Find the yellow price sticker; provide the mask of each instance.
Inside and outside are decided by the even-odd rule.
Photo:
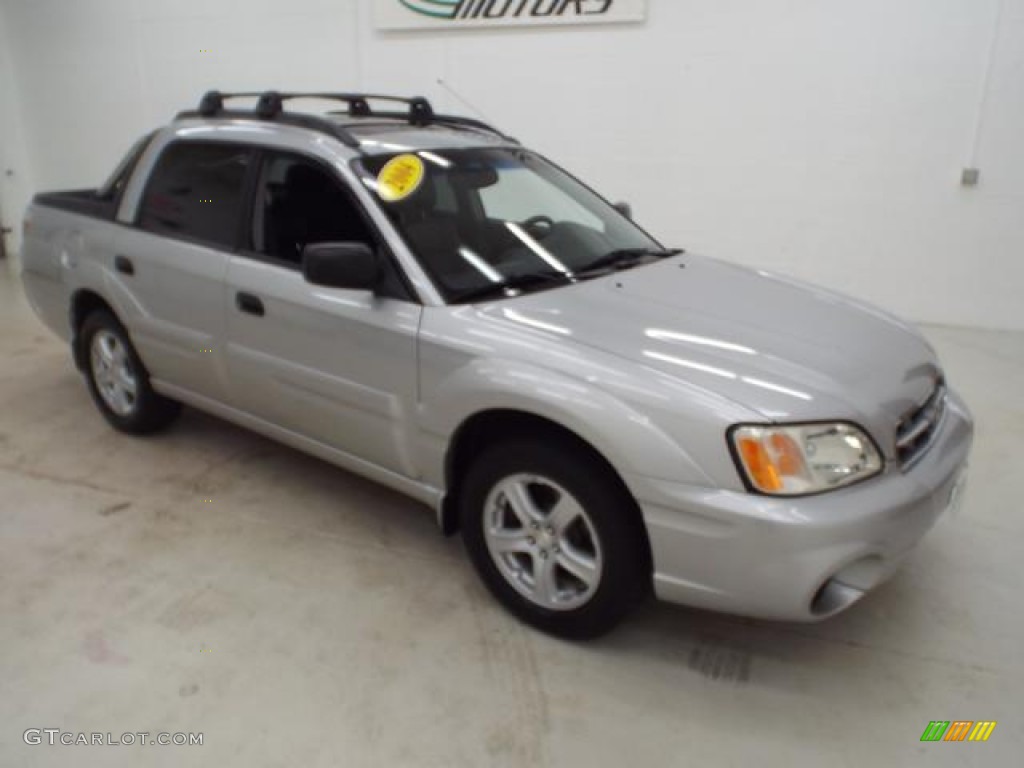
[[[377,178],[378,194],[384,202],[398,202],[412,195],[420,187],[425,175],[425,168],[421,158],[411,154],[404,154],[391,159],[381,170]]]

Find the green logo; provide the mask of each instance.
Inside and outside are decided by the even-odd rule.
[[[930,721],[919,741],[926,742],[935,742],[939,741],[950,742],[987,742],[998,723],[995,721]]]
[[[410,10],[420,14],[436,18],[447,19],[452,19],[458,10],[462,0],[399,0],[401,4]]]
[[[919,741],[940,741],[948,728],[950,723],[949,721],[931,721]]]

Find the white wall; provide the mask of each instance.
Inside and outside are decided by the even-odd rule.
[[[1024,150],[1024,0],[860,0],[855,3],[813,0],[652,0],[646,25],[433,33],[375,33],[369,0],[2,0],[28,146],[22,164],[39,189],[97,184],[135,137],[194,103],[205,89],[357,88],[429,95],[445,109],[467,111],[435,83],[442,77],[492,120],[614,197],[632,201],[638,219],[666,242],[802,277],[870,299],[915,320],[1024,330]],[[959,187],[960,170],[973,162],[983,171],[976,189]]]
[[[17,88],[3,7],[0,5],[0,224],[13,230],[6,240],[8,258],[17,259],[17,250],[20,246],[20,227],[21,215],[30,198],[33,185],[29,170],[30,163],[25,144],[21,120],[22,111],[17,93]]]

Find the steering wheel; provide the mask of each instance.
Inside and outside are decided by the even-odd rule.
[[[521,226],[533,237],[539,240],[548,236],[554,227],[555,223],[553,219],[546,215],[535,215],[521,222]]]

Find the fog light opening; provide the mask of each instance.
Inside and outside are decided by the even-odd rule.
[[[821,586],[812,599],[810,606],[810,611],[814,616],[823,617],[833,615],[849,607],[864,595],[864,591],[855,588],[842,583],[831,577]]]

